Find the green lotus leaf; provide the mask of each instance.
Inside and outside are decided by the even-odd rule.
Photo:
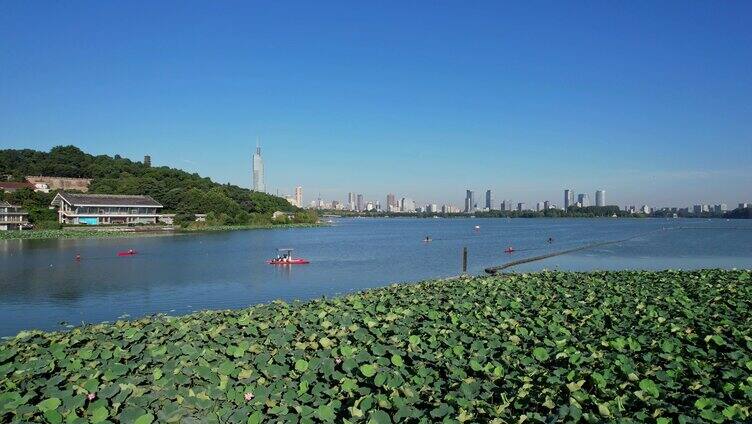
[[[40,402],[36,405],[42,413],[52,410],[57,409],[61,404],[61,399],[53,397]]]
[[[365,377],[372,377],[376,374],[377,366],[376,366],[372,364],[364,364],[359,367],[359,369]]]
[[[648,379],[643,379],[639,382],[639,386],[641,390],[653,397],[656,398],[659,396],[659,390],[656,384],[652,380]]]
[[[391,358],[391,363],[396,366],[399,367],[403,366],[404,364],[402,357],[400,355],[394,354]]]
[[[306,360],[302,359],[298,359],[295,363],[295,367],[296,371],[301,372],[301,373],[306,371],[307,369],[308,371],[309,364]]]
[[[373,410],[369,415],[369,419],[368,424],[391,424],[392,422],[391,418],[388,413],[382,410]]]
[[[549,354],[547,349],[543,347],[536,347],[533,351],[533,355],[535,359],[541,362],[545,361],[549,359]]]
[[[333,422],[335,418],[335,413],[331,406],[327,405],[320,405],[315,411],[315,416],[319,419],[326,422]]]
[[[92,413],[91,412],[91,417],[90,419],[91,423],[97,423],[101,422],[105,420],[109,417],[109,413],[108,409],[104,406],[97,407],[99,408],[94,409]]]
[[[147,414],[142,415],[135,420],[133,424],[150,424],[154,421],[154,417],[151,413],[147,413]]]

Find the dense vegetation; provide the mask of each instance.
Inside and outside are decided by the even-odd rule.
[[[550,272],[494,277],[473,277],[388,287],[345,297],[292,304],[279,302],[238,311],[202,312],[177,318],[161,316],[74,329],[68,333],[23,332],[0,347],[0,413],[3,421],[114,422],[147,424],[153,421],[247,423],[272,422],[552,422],[556,421],[682,423],[749,421],[752,417],[752,281],[749,271],[704,270],[692,272],[609,272],[575,273]]]
[[[89,192],[111,194],[150,195],[162,204],[167,212],[176,212],[183,222],[191,221],[191,215],[199,213],[211,213],[211,225],[239,225],[271,223],[271,214],[276,211],[295,213],[294,222],[316,222],[315,214],[295,207],[282,198],[264,193],[255,192],[228,184],[223,185],[184,171],[167,167],[151,167],[116,155],[112,157],[105,155],[95,156],[85,153],[73,146],[60,146],[45,152],[30,150],[0,150],[0,175],[11,175],[14,180],[23,180],[24,176],[33,175],[86,178],[93,178]],[[35,193],[31,190],[19,190],[18,192],[5,194],[5,200],[26,207],[30,213],[30,220],[38,224],[55,220],[55,212],[47,210],[54,194]]]

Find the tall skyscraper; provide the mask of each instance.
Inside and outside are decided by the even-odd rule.
[[[536,211],[538,212],[542,211],[544,207],[544,203],[542,202],[537,202],[536,207]]]
[[[517,204],[517,211],[521,212],[525,210],[525,203],[521,202]]]
[[[581,207],[588,207],[590,206],[589,202],[589,198],[587,194],[586,194],[583,193],[578,195],[578,203],[579,203]]]
[[[365,210],[365,204],[364,199],[362,194],[357,194],[357,211],[361,212]]]
[[[564,192],[564,207],[566,211],[569,207],[574,205],[574,193],[570,190],[572,189],[565,189]]]
[[[485,196],[485,208],[489,210],[493,210],[493,199],[492,192],[490,189],[486,191]]]
[[[471,190],[466,190],[465,207],[465,213],[471,213],[475,211],[474,192]]]
[[[303,191],[301,186],[297,186],[295,189],[295,200],[296,204],[298,207],[302,207],[303,203]]]
[[[551,206],[550,201],[545,200],[543,204],[544,210],[547,210],[551,208]]]
[[[596,206],[602,207],[605,206],[605,191],[603,190],[597,190],[595,194]]]
[[[348,206],[349,210],[354,211],[356,210],[356,198],[355,193],[351,192],[349,192],[348,195]]]
[[[391,211],[390,207],[394,208],[398,207],[398,203],[394,194],[390,193],[388,193],[386,199],[387,207],[387,211]]]
[[[257,145],[255,153],[253,155],[252,160],[253,164],[252,177],[253,182],[252,187],[253,191],[261,192],[265,192],[264,169],[263,161],[261,155],[261,151],[259,142],[257,140]]]

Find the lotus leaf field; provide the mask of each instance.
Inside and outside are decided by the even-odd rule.
[[[619,422],[679,423],[752,421],[752,281],[749,271],[702,270],[649,272],[635,271],[577,273],[556,272],[461,278],[387,287],[344,297],[289,304],[280,302],[234,311],[202,312],[180,317],[154,316],[135,321],[87,326],[64,333],[24,332],[0,345],[0,418],[6,422],[115,422],[145,424],[153,422],[210,422],[233,423],[290,422]]]

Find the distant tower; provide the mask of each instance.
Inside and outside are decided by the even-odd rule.
[[[468,213],[475,212],[474,193],[472,190],[466,190],[465,207],[465,213]]]
[[[298,207],[302,207],[303,203],[303,191],[301,186],[297,186],[295,189],[295,200],[296,204]]]
[[[357,194],[356,199],[357,197],[356,204],[357,210],[358,212],[362,212],[365,211],[365,205],[364,198],[362,194]]]
[[[486,191],[485,198],[485,208],[489,210],[493,210],[493,199],[492,192],[490,189]]]
[[[605,205],[605,191],[603,190],[597,190],[595,194],[595,196],[596,206],[600,207],[604,207]]]
[[[578,195],[578,203],[580,203],[580,206],[583,207],[588,207],[590,206],[589,199],[588,195],[583,193]]]
[[[261,155],[260,144],[257,139],[257,145],[256,150],[252,158],[253,162],[252,177],[252,190],[259,192],[265,192],[264,169],[263,161]]]
[[[348,204],[349,210],[354,211],[356,210],[356,198],[355,193],[351,192],[349,192],[348,195]]]
[[[564,210],[568,210],[569,207],[574,205],[574,193],[569,189],[565,189],[564,192]]]
[[[146,167],[151,167],[151,159],[150,155],[146,155],[144,156],[144,160],[143,162]]]

